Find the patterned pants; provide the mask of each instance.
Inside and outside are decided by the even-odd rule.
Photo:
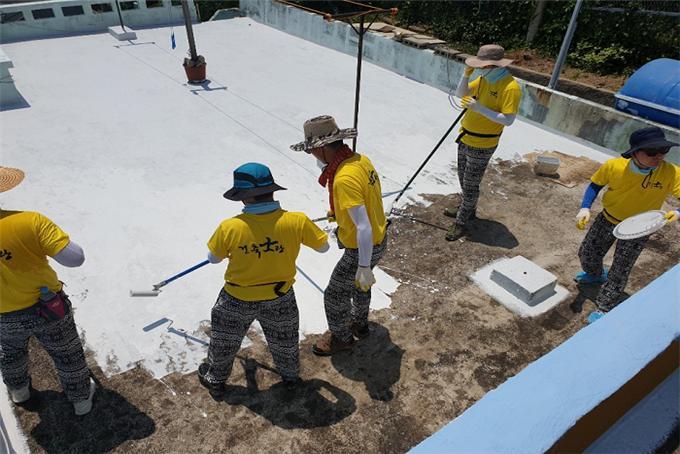
[[[324,292],[324,301],[325,311],[329,328],[333,335],[343,341],[348,341],[353,337],[349,327],[351,322],[362,324],[367,323],[371,296],[371,290],[364,292],[358,289],[355,284],[355,277],[358,266],[358,249],[345,249],[344,254],[332,272],[329,283]],[[385,253],[387,242],[387,236],[380,245],[374,245],[371,260],[371,268],[375,267]]]
[[[598,276],[603,273],[603,258],[616,240],[616,248],[612,265],[609,271],[607,280],[600,290],[595,302],[599,309],[606,312],[618,305],[620,296],[624,290],[632,268],[650,236],[632,240],[618,240],[613,236],[614,225],[605,218],[604,214],[600,213],[595,219],[580,247],[578,254],[583,270],[589,274]]]
[[[475,212],[480,193],[480,185],[487,166],[492,156],[495,151],[496,147],[483,149],[471,147],[461,142],[458,145],[458,176],[462,192],[462,202],[459,208],[455,223],[464,226]]]
[[[296,379],[299,375],[299,315],[293,287],[286,294],[273,300],[253,302],[238,300],[222,289],[212,310],[211,319],[211,337],[207,361],[209,368],[205,377],[208,382],[218,384],[225,382],[230,375],[235,357],[248,330],[254,320],[258,320],[262,328],[275,364],[282,379]]]
[[[71,309],[63,319],[55,321],[48,321],[38,315],[33,311],[23,311],[0,314],[0,367],[5,385],[11,389],[19,389],[29,384],[28,365],[28,344],[30,336],[34,335],[53,360],[58,373],[62,388],[68,400],[74,402],[87,399],[89,395],[90,379],[90,372],[86,363],[82,344],[78,335]]]

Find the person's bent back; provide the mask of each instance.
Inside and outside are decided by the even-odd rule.
[[[75,326],[70,301],[62,289],[63,285],[48,262],[48,255],[64,266],[77,267],[85,261],[82,249],[70,240],[69,236],[52,221],[40,213],[28,211],[12,211],[0,209],[0,308],[0,370],[13,402],[22,404],[31,398],[31,382],[28,372],[28,343],[31,336],[35,336],[54,361],[66,397],[73,403],[76,414],[81,415],[88,413],[91,409],[94,386],[85,359],[82,345]],[[0,167],[0,192],[4,192],[18,185],[23,178],[23,172],[17,169]]]

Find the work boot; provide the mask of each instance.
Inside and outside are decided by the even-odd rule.
[[[209,370],[209,366],[208,363],[203,363],[199,365],[197,374],[200,382],[209,392],[209,393],[213,399],[218,400],[224,397],[226,393],[226,389],[224,383],[215,384],[210,382],[205,378]]]
[[[602,310],[599,310],[595,311],[590,314],[589,315],[587,319],[588,323],[591,324],[603,317],[605,316],[605,312],[601,311]]]
[[[445,239],[448,241],[455,241],[461,238],[467,234],[467,230],[465,226],[457,224],[453,224],[446,234]]]
[[[28,384],[21,388],[15,389],[8,388],[8,389],[12,402],[16,404],[20,404],[25,402],[29,400],[31,396],[30,387],[30,379]]]
[[[361,324],[362,323],[353,322],[350,328],[353,335],[358,339],[364,339],[370,335],[370,331],[367,323]]]
[[[73,402],[74,411],[76,416],[82,416],[87,414],[92,410],[93,397],[96,389],[96,385],[94,381],[91,377],[89,380],[89,394],[87,399],[79,401]]]
[[[330,356],[338,352],[345,350],[350,350],[355,342],[353,338],[346,342],[335,337],[330,331],[325,333],[323,337],[313,345],[312,350],[313,353],[319,356]]]
[[[608,272],[609,270],[605,267],[602,274],[600,276],[594,275],[589,274],[584,271],[577,273],[574,279],[575,282],[579,284],[602,284],[606,282],[608,277]]]
[[[445,208],[443,214],[448,217],[453,218],[457,218],[458,212],[460,207],[457,207],[453,208]],[[476,212],[476,207],[475,209],[472,214],[471,213],[470,220],[472,220],[477,219]]]

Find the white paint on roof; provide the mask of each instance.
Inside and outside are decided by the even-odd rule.
[[[151,285],[203,260],[208,239],[221,220],[238,213],[241,206],[220,196],[231,184],[231,170],[247,161],[260,161],[270,166],[277,181],[288,189],[277,194],[285,209],[306,211],[311,218],[326,215],[327,191],[317,184],[318,171],[313,157],[291,152],[287,146],[302,139],[303,121],[319,114],[333,114],[341,127],[352,126],[356,60],[243,18],[195,25],[197,49],[207,58],[209,87],[187,86],[181,62],[187,51],[183,28],[175,28],[178,49],[170,50],[170,28],[139,30],[136,45],[125,45],[104,34],[24,42],[2,46],[14,63],[15,84],[31,107],[1,113],[2,165],[21,167],[27,175],[23,185],[1,196],[3,208],[41,211],[62,226],[86,251],[87,261],[80,269],[55,268],[75,301],[77,322],[102,367],[110,373],[126,370],[141,361],[156,377],[172,371],[194,371],[207,350],[201,342],[177,335],[182,333],[206,341],[198,326],[207,319],[222,282],[224,264],[205,267],[167,286],[158,298],[129,298],[129,289],[150,289]],[[456,116],[443,92],[366,63],[363,71],[358,151],[369,156],[380,172],[384,192],[399,191]],[[305,249],[297,263],[312,282],[298,272],[296,287],[303,334],[323,332],[326,327],[321,290],[341,252],[334,248],[324,256]],[[496,156],[509,159],[537,150],[553,150],[603,161],[608,157],[588,147],[519,120],[505,133]],[[400,202],[421,201],[417,193],[450,193],[459,190],[454,170],[455,146],[450,137]],[[387,308],[397,282],[379,270],[372,308]],[[142,330],[166,317],[170,322]]]

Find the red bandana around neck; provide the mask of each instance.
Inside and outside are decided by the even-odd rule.
[[[319,184],[323,187],[328,187],[330,211],[334,213],[333,190],[333,183],[335,174],[340,164],[345,160],[354,155],[354,152],[347,145],[343,145],[336,153],[335,159],[327,165],[318,180]]]

